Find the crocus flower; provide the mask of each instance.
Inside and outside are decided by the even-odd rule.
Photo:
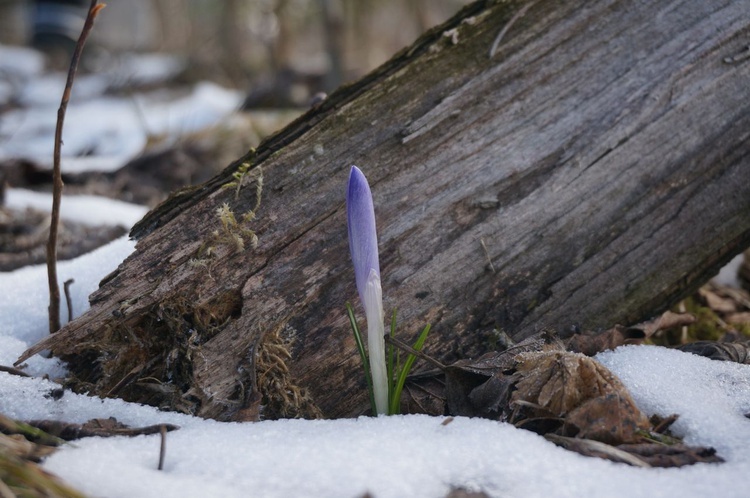
[[[376,228],[372,195],[367,181],[363,173],[356,166],[352,166],[350,173],[347,194],[347,218],[350,250],[354,266],[357,289],[365,311],[367,326],[368,353],[376,410],[378,414],[386,414],[388,405],[388,386],[386,366],[384,337],[385,331]]]

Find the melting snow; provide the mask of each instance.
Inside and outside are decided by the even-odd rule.
[[[67,393],[58,401],[44,395],[57,385],[39,378],[23,378],[0,372],[0,412],[18,419],[57,419],[80,423],[91,418],[113,417],[134,426],[173,422],[182,428],[168,435],[165,470],[156,471],[160,441],[158,435],[129,438],[88,438],[63,448],[45,461],[44,466],[89,495],[112,497],[290,497],[358,497],[369,491],[374,497],[442,497],[453,487],[480,490],[497,497],[586,496],[629,497],[747,497],[745,480],[750,468],[750,392],[750,366],[714,361],[673,350],[651,346],[629,346],[598,355],[597,359],[617,374],[630,389],[637,403],[647,414],[680,414],[674,429],[691,444],[714,446],[727,461],[723,464],[701,464],[675,469],[639,469],[568,452],[536,435],[504,424],[481,419],[457,418],[443,426],[444,417],[406,416],[319,421],[286,420],[255,423],[218,423],[112,399],[103,399]],[[0,364],[10,365],[22,351],[46,335],[46,272],[42,265],[0,275]],[[87,294],[133,250],[134,244],[123,238],[80,258],[60,264],[60,279],[75,277],[74,308],[79,315],[87,308]],[[109,220],[131,220],[132,213],[117,202],[98,199],[89,212],[110,209]],[[62,369],[57,360],[38,357],[29,360],[29,370],[35,374],[61,375]]]

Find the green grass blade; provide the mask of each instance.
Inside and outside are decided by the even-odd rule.
[[[393,393],[390,399],[389,415],[400,414],[400,398],[407,377],[416,358],[415,354],[409,354],[402,368],[400,369],[398,379]],[[413,349],[417,351],[421,351],[431,327],[431,325],[427,324],[414,344]]]
[[[354,310],[350,303],[346,302],[346,306],[347,312],[354,336],[355,340],[362,362],[371,406],[372,414],[374,417],[377,413],[374,396],[371,374],[368,357],[364,345],[361,334],[354,315]]]

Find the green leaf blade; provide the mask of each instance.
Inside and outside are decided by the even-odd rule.
[[[350,303],[346,302],[347,313],[354,336],[355,342],[362,361],[372,412],[373,416],[377,413],[372,382],[368,357],[361,334],[354,315],[354,310]]]
[[[400,400],[402,391],[407,377],[417,357],[413,354],[409,354],[402,368],[400,369],[395,388],[390,399],[389,414],[391,415],[400,414]],[[427,324],[420,334],[413,347],[414,350],[419,351],[423,348],[425,342],[430,330],[431,325]]]

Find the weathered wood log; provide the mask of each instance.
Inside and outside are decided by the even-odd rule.
[[[74,375],[98,393],[140,400],[227,420],[255,410],[260,388],[267,416],[352,416],[368,405],[360,367],[343,304],[356,298],[345,227],[344,197],[349,166],[356,163],[367,173],[373,189],[380,232],[381,262],[386,309],[398,307],[400,337],[409,340],[427,322],[434,324],[426,351],[445,362],[487,351],[500,329],[519,340],[546,326],[560,331],[575,327],[587,329],[639,322],[674,303],[712,275],[723,263],[750,244],[750,65],[746,1],[535,1],[475,2],[362,80],[343,88],[209,182],[173,196],[134,228],[138,249],[91,295],[92,310],[25,354],[49,348],[70,363]],[[263,169],[262,202],[254,221],[240,219],[258,203],[258,173]]]

